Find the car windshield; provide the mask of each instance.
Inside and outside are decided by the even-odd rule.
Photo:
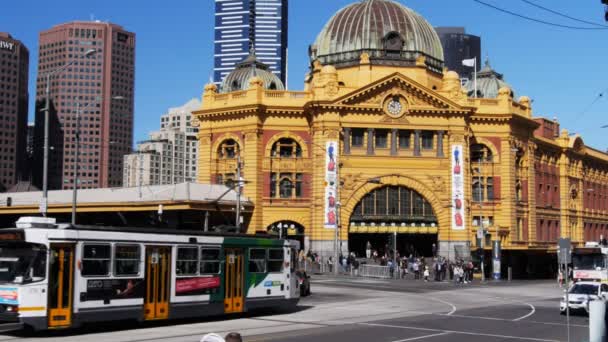
[[[0,283],[22,283],[26,282],[39,281],[45,279],[46,267],[46,248],[42,245],[19,243],[12,243],[10,244],[0,244]]]
[[[595,254],[585,254],[573,255],[572,258],[573,266],[575,270],[594,270],[598,268],[605,268],[604,255],[600,253]]]
[[[586,284],[577,284],[573,286],[569,292],[572,294],[597,295],[598,291],[598,285]]]

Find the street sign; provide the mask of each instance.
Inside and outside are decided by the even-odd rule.
[[[559,263],[562,264],[570,264],[571,262],[571,240],[568,238],[560,238],[558,241],[558,251],[557,249]]]

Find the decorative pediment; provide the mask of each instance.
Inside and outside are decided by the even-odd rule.
[[[394,73],[369,85],[350,93],[335,100],[333,105],[349,106],[365,108],[386,108],[387,104],[394,99],[398,98],[402,99],[403,114],[408,114],[408,112],[423,111],[454,111],[471,112],[470,108],[464,107],[433,90],[427,88],[400,73]]]

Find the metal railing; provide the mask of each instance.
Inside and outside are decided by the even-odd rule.
[[[392,278],[389,266],[385,266],[371,265],[363,264],[358,267],[358,276],[362,277],[377,278],[388,279]]]

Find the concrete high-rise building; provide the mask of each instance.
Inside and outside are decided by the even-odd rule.
[[[473,68],[462,65],[463,60],[468,59],[477,58],[477,70],[481,69],[481,38],[478,36],[467,34],[464,27],[437,27],[436,30],[440,39],[444,52],[444,62],[446,67],[450,70],[457,72],[461,78],[472,79]]]
[[[26,130],[28,111],[28,96],[29,50],[20,42],[7,33],[0,32],[0,191],[7,189],[17,183],[25,168],[26,152]]]
[[[224,78],[241,62],[246,58],[254,48],[258,60],[269,66],[270,70],[282,80],[283,84],[287,84],[288,20],[288,0],[215,0],[215,47],[214,82],[219,86]]]
[[[123,156],[131,152],[133,133],[133,112],[135,49],[135,34],[115,24],[97,21],[76,21],[56,26],[39,34],[39,60],[37,80],[37,103],[34,146],[36,165],[35,184],[42,187],[42,159],[44,139],[44,108],[46,75],[70,63],[74,63],[51,78],[50,95],[50,143],[48,185],[49,189],[72,188],[74,183],[74,162],[79,158],[79,188],[115,187],[122,185]],[[76,154],[76,111],[80,111],[80,139],[78,158]],[[97,52],[89,56],[84,56],[91,48]]]
[[[170,108],[167,114],[161,116],[160,125],[160,130],[150,133],[149,140],[140,142],[136,152],[124,156],[123,187],[129,187],[150,185],[173,184],[185,182],[195,182],[197,175],[197,163],[198,149],[197,138],[198,128],[192,126],[192,112],[201,108],[201,102],[197,99],[192,99],[181,107]]]

